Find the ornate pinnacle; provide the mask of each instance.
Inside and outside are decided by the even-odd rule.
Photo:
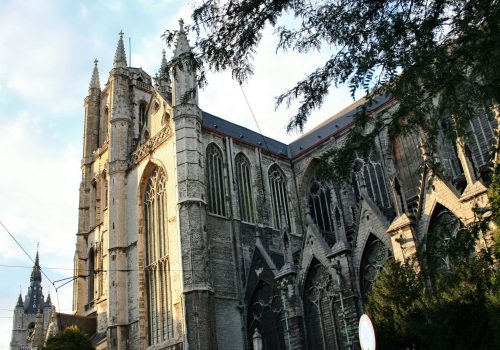
[[[188,42],[186,33],[184,29],[184,21],[180,18],[179,23],[180,28],[179,29],[177,41],[175,49],[174,57],[177,57],[184,53],[189,52],[191,49]]]
[[[100,85],[98,67],[98,62],[97,57],[94,61],[94,66],[90,84],[89,89],[96,88],[96,89],[100,89]]]
[[[120,31],[119,35],[120,37],[117,46],[116,53],[115,51],[114,66],[115,68],[120,67],[125,67],[127,66],[127,62],[124,44],[123,41],[123,35],[124,35],[123,31]]]

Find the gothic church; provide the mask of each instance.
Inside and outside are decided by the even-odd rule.
[[[406,135],[391,141],[386,133],[378,135],[376,148],[368,159],[356,158],[351,180],[337,184],[324,181],[316,175],[316,159],[327,150],[342,144],[355,114],[366,102],[361,100],[328,119],[316,128],[288,145],[264,136],[199,109],[195,74],[184,69],[167,76],[167,61],[163,53],[160,73],[155,80],[142,69],[128,66],[121,33],[112,69],[102,90],[96,61],[85,103],[85,122],[77,240],[74,262],[75,275],[73,308],[76,315],[97,320],[92,338],[97,349],[325,349],[358,349],[357,325],[371,284],[386,258],[406,259],[415,253],[415,248],[442,218],[452,217],[465,224],[474,218],[473,206],[485,207],[489,202],[481,175],[487,165],[487,156],[496,133],[497,120],[481,114],[470,123],[471,138],[455,142],[442,138],[438,154],[430,154],[417,135]],[[173,57],[180,57],[191,50],[181,24]],[[438,175],[430,169],[418,170],[425,157],[433,157],[443,165],[446,176]],[[371,114],[393,107],[396,102],[382,96],[368,109]]]

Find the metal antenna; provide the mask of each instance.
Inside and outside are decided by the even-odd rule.
[[[131,37],[129,37],[129,66],[132,67],[132,61],[131,63],[132,58],[131,53]]]

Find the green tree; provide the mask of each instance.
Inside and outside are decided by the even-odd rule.
[[[61,331],[55,335],[48,338],[46,344],[41,350],[93,350],[96,349],[92,346],[90,338],[85,334],[80,331],[76,326],[70,326]]]
[[[374,137],[387,127],[391,136],[419,128],[426,131],[431,147],[444,119],[454,116],[454,132],[466,137],[467,122],[481,110],[489,110],[500,101],[500,5],[497,0],[337,0],[315,1],[267,0],[203,0],[192,13],[192,25],[187,27],[195,36],[193,53],[173,60],[172,64],[181,68],[187,66],[198,70],[200,85],[206,84],[206,71],[230,70],[234,78],[242,84],[253,74],[252,61],[266,26],[272,26],[278,41],[276,50],[286,52],[290,50],[302,53],[319,50],[329,54],[323,65],[311,72],[303,79],[277,97],[277,106],[288,105],[295,99],[299,102],[298,110],[288,123],[288,130],[302,129],[311,111],[320,107],[324,99],[333,87],[348,85],[354,98],[356,91],[363,91],[368,99],[367,107],[376,96],[387,93],[398,101],[396,107],[369,117],[362,109],[356,119],[356,127],[350,128],[348,140],[343,148],[329,152],[326,157],[336,176],[345,177],[351,170],[346,164],[351,162],[354,150],[366,155],[373,145]],[[163,34],[168,45],[174,43],[176,31],[168,30]],[[369,122],[372,127],[368,133],[366,127]]]

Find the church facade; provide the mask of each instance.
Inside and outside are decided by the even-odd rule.
[[[379,135],[376,148],[368,159],[356,157],[351,179],[338,184],[320,179],[316,171],[316,159],[326,151],[343,143],[354,116],[365,101],[358,101],[290,144],[284,144],[201,110],[198,105],[195,74],[184,69],[166,75],[167,61],[164,53],[160,73],[155,80],[141,69],[128,66],[121,34],[112,67],[106,86],[102,90],[96,61],[85,105],[85,122],[77,240],[74,264],[75,272],[73,307],[75,315],[96,319],[96,331],[92,336],[97,349],[358,349],[357,325],[370,286],[385,260],[392,257],[403,260],[413,256],[416,248],[443,218],[452,217],[464,224],[474,219],[474,206],[487,207],[486,187],[480,177],[487,168],[487,156],[496,133],[497,121],[484,114],[471,121],[471,138],[454,142],[442,138],[438,154],[430,155],[417,135],[406,135],[391,141],[386,134]],[[173,57],[179,58],[191,51],[182,25]],[[437,174],[431,169],[418,170],[422,161],[430,156],[440,161],[446,175]],[[381,96],[368,110],[373,114],[393,106],[395,101]]]

